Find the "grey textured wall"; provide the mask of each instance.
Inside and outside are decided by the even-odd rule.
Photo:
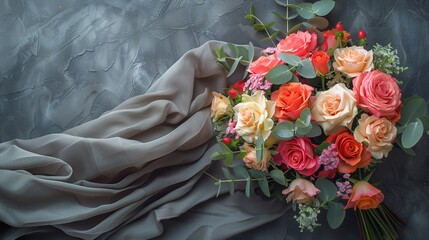
[[[254,33],[243,17],[249,9],[250,2],[254,2],[256,13],[266,22],[273,18],[270,9],[282,10],[272,0],[133,0],[129,1],[109,0],[86,1],[80,0],[2,0],[0,4],[0,142],[16,138],[32,138],[50,133],[59,132],[95,118],[129,97],[144,93],[153,82],[186,51],[212,39],[243,43],[253,41],[256,45],[267,46],[257,41],[264,35]],[[398,51],[404,65],[411,69],[399,76],[405,82],[404,91],[405,95],[419,94],[429,101],[429,0],[350,0],[346,1],[338,0],[336,8],[329,16],[332,25],[339,19],[346,28],[355,33],[362,28],[366,30],[370,44],[377,42],[384,44],[391,42]],[[427,136],[417,147],[418,157],[413,159],[398,151],[392,153],[393,158],[388,160],[377,173],[387,197],[385,201],[410,223],[403,238],[410,239],[424,239],[429,232],[428,143]],[[314,235],[310,234],[298,235],[290,216],[286,216],[270,226],[270,232],[261,228],[247,235],[255,237],[269,234],[275,239],[283,239],[285,231],[288,239],[324,239],[334,233],[329,230],[320,230]],[[339,231],[343,237],[357,238],[356,227],[350,223]]]

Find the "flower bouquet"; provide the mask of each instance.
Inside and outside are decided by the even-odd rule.
[[[212,160],[225,160],[222,179],[211,175],[220,189],[223,184],[228,184],[233,195],[236,183],[244,182],[246,196],[258,193],[271,197],[277,197],[286,203],[291,203],[300,229],[312,231],[319,225],[318,218],[321,211],[326,211],[327,222],[332,229],[338,228],[343,222],[347,209],[356,213],[362,237],[366,239],[397,239],[404,223],[383,204],[384,195],[371,180],[371,176],[378,166],[389,154],[393,147],[399,147],[409,154],[414,155],[412,148],[429,128],[426,102],[421,97],[415,96],[402,99],[401,84],[394,76],[407,69],[400,66],[397,52],[391,45],[383,46],[375,44],[371,50],[367,48],[366,33],[362,29],[357,35],[359,41],[355,42],[339,21],[333,29],[322,31],[330,25],[324,17],[333,9],[335,1],[324,0],[313,3],[291,4],[276,0],[278,4],[285,8],[285,14],[274,12],[277,17],[286,21],[287,31],[274,28],[274,22],[264,24],[255,16],[253,6],[246,17],[256,31],[264,31],[269,36],[263,40],[272,42],[273,46],[257,52],[251,42],[247,46],[231,44],[224,48],[216,49],[217,62],[226,68],[229,77],[236,81],[223,93],[213,92],[211,116],[218,134],[217,139],[222,150],[213,154]],[[304,21],[289,29],[289,21],[300,16]],[[243,80],[236,77],[239,66],[245,67]]]

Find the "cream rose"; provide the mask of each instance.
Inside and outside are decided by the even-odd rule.
[[[258,162],[255,149],[247,144],[244,144],[243,148],[248,151],[246,155],[244,156],[243,160],[247,167],[266,172],[271,156],[270,152],[266,147],[265,149],[264,147],[262,160]]]
[[[363,48],[364,47],[358,46],[353,46],[351,47],[336,49],[334,53],[335,62],[333,64],[334,69],[343,73],[347,74],[347,76],[352,78],[358,76],[360,73],[370,71],[374,68],[373,61],[373,54],[372,50],[368,51]]]
[[[347,88],[343,83],[340,83],[326,91],[318,92],[312,102],[311,107],[311,115],[314,120],[322,127],[326,135],[328,135],[336,132],[342,128],[346,127],[350,129],[354,118],[357,114],[357,102],[354,96],[353,91]]]
[[[354,136],[356,140],[360,142],[364,142],[368,143],[368,150],[374,158],[379,159],[383,157],[387,157],[393,146],[392,143],[395,139],[397,134],[397,130],[393,123],[384,117],[378,119],[375,115],[362,114],[360,119],[358,121],[358,125],[354,132]]]
[[[221,94],[217,92],[212,92],[213,97],[211,107],[211,117],[213,122],[217,121],[218,120],[229,113],[230,102],[228,98]]]
[[[237,123],[235,128],[238,135],[242,137],[246,142],[253,143],[256,139],[260,133],[265,141],[271,133],[271,130],[274,124],[273,120],[271,119],[275,111],[275,102],[273,101],[267,100],[262,91],[257,91],[250,96],[246,94],[242,94],[242,102],[233,107],[234,113],[234,119]]]

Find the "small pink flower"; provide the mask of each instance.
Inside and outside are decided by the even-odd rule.
[[[309,181],[305,179],[294,179],[289,185],[286,189],[282,191],[282,195],[287,195],[286,201],[288,202],[292,201],[298,203],[300,203],[311,204],[314,199],[314,197],[321,191],[315,187],[314,184]]]

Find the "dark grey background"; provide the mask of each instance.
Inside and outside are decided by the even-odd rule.
[[[80,0],[43,0],[31,1],[5,0],[0,2],[0,142],[16,138],[32,138],[51,133],[60,132],[95,118],[130,97],[141,94],[186,51],[213,39],[245,44],[251,41],[256,45],[264,46],[268,44],[258,42],[264,35],[255,33],[244,18],[252,1],[255,6],[257,16],[267,22],[274,18],[269,10],[283,11],[273,0],[133,0],[129,1],[109,0],[86,1]],[[400,75],[399,79],[405,82],[403,91],[406,96],[417,94],[429,101],[429,59],[428,55],[429,39],[429,1],[423,0],[352,0],[344,1],[338,0],[337,5],[329,17],[332,26],[339,20],[355,37],[360,28],[366,30],[370,45],[375,43],[386,44],[390,42],[398,49],[402,62],[411,69]],[[393,151],[374,176],[382,181],[381,187],[386,195],[385,202],[409,223],[403,239],[425,239],[429,232],[429,164],[428,136],[416,146],[418,157],[412,158],[397,150]],[[267,235],[272,239],[357,239],[358,233],[352,217],[337,231],[329,230],[326,224],[314,234],[306,233],[300,235],[292,218],[292,212],[275,222],[246,234],[246,238],[260,239]]]

